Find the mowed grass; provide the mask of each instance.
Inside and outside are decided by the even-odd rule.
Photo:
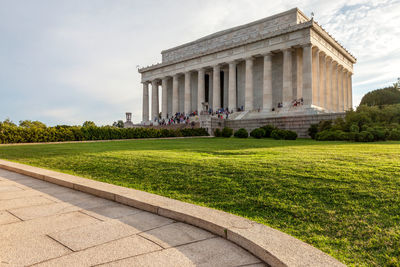
[[[292,235],[320,249],[348,265],[400,265],[400,142],[367,143],[317,142],[312,140],[278,141],[270,139],[239,139],[201,138],[197,139],[117,141],[109,142],[7,146],[0,146],[0,158],[60,171],[114,184],[135,188],[165,196],[230,212],[270,226]]]

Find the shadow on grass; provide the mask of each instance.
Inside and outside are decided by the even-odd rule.
[[[23,145],[13,146],[0,146],[0,158],[8,159],[27,158],[35,157],[36,158],[85,153],[98,153],[107,152],[145,150],[150,151],[176,151],[200,153],[204,153],[216,155],[233,155],[229,151],[235,151],[256,149],[284,147],[309,146],[330,146],[365,145],[365,143],[343,142],[334,141],[320,142],[309,139],[287,140],[262,139],[212,138],[191,138],[189,139],[172,139],[132,140],[99,142],[87,143],[71,143]],[[381,145],[400,144],[400,142],[379,142],[375,143],[370,143],[367,145]]]

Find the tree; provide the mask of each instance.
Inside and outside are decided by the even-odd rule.
[[[118,121],[113,123],[113,127],[124,128],[124,124],[122,120],[118,120]]]
[[[399,77],[396,83],[393,84],[393,88],[400,90],[400,77]]]
[[[92,121],[85,121],[82,126],[85,127],[96,127],[96,124]]]
[[[367,93],[368,94],[365,94],[360,103],[360,105],[375,106],[389,105],[396,104],[400,103],[400,77],[397,82],[392,85],[394,86],[387,87],[382,89],[378,89]]]
[[[24,120],[19,122],[19,126],[29,128],[46,128],[47,126],[43,123],[39,121],[32,121],[28,120]]]
[[[8,118],[6,119],[2,122],[2,124],[11,126],[15,126],[17,125]]]

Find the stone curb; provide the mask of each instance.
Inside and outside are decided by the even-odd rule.
[[[79,177],[8,161],[0,160],[0,168],[18,173],[97,196],[173,219],[177,221],[184,222],[209,231],[229,240],[247,250],[271,266],[345,266],[339,261],[317,249],[289,235],[269,227],[241,217],[221,211],[175,200],[146,192],[114,185]]]

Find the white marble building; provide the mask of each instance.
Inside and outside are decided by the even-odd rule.
[[[139,69],[143,86],[143,123],[156,119],[160,111],[159,96],[161,92],[161,117],[166,118],[178,112],[187,114],[191,112],[203,110],[202,103],[206,103],[214,110],[225,107],[230,110],[245,109],[240,118],[246,118],[250,116],[267,117],[296,114],[310,114],[344,112],[352,107],[352,83],[353,65],[357,60],[345,48],[314,21],[306,17],[298,8],[291,10],[244,25],[215,33],[183,45],[162,51],[162,63],[153,65]],[[149,84],[151,88],[151,113],[149,113]],[[303,104],[297,105],[292,104],[297,100]]]

